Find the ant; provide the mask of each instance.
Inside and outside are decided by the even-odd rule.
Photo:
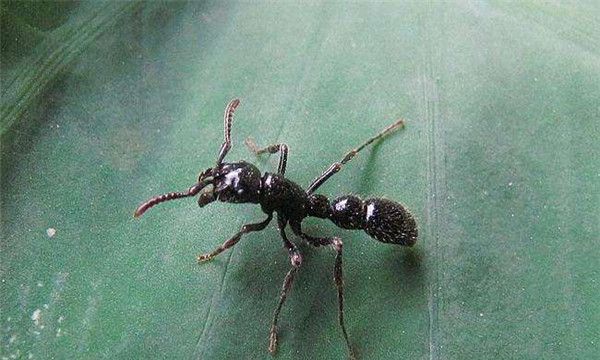
[[[276,211],[279,232],[291,262],[291,268],[285,276],[278,304],[274,312],[270,330],[268,351],[272,354],[276,353],[279,315],[303,259],[296,245],[288,239],[285,230],[288,223],[295,234],[313,246],[331,246],[336,252],[334,271],[334,279],[338,294],[338,310],[339,322],[351,359],[355,359],[344,321],[344,295],[342,265],[343,241],[338,237],[314,237],[302,232],[301,223],[307,216],[331,220],[336,225],[344,229],[363,230],[374,239],[386,243],[410,246],[415,244],[418,234],[416,222],[411,214],[403,205],[387,199],[373,198],[364,200],[352,195],[345,195],[330,201],[326,196],[313,193],[365,147],[405,125],[403,120],[399,120],[345,155],[341,161],[334,163],[305,189],[285,177],[288,152],[288,146],[282,143],[260,148],[249,137],[245,143],[255,155],[280,153],[277,173],[261,173],[257,167],[245,161],[227,163],[223,161],[231,147],[231,131],[234,112],[241,102],[235,98],[226,107],[224,117],[224,141],[221,146],[215,166],[200,173],[197,182],[184,192],[173,192],[156,196],[143,203],[135,210],[134,217],[140,217],[150,208],[162,202],[198,195],[198,205],[202,207],[217,200],[230,203],[258,203],[267,217],[264,221],[243,225],[238,233],[211,252],[196,256],[199,263],[208,261],[238,243],[244,234],[264,230]]]

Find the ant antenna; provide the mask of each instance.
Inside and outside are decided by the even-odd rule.
[[[163,202],[181,198],[194,196],[200,192],[206,186],[212,182],[210,181],[201,181],[191,186],[186,192],[173,192],[156,196],[150,199],[142,204],[136,209],[134,213],[134,217],[137,218],[143,215],[147,210],[156,205]]]
[[[224,118],[224,141],[221,146],[217,160],[216,168],[220,166],[224,158],[230,149],[231,147],[231,140],[230,136],[233,118],[234,113],[236,109],[240,103],[240,99],[232,99],[225,109]]]

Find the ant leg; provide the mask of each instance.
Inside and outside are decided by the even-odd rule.
[[[342,240],[338,237],[332,237],[331,240],[331,244],[335,250],[336,254],[334,270],[334,279],[338,292],[338,313],[339,321],[348,350],[350,359],[355,359],[354,353],[351,346],[345,325],[344,320],[344,292],[343,281],[342,258],[343,244]]]
[[[246,224],[242,226],[240,231],[231,238],[225,242],[211,253],[201,254],[197,256],[197,260],[199,263],[211,260],[211,259],[238,243],[242,236],[247,233],[252,232],[263,230],[268,224],[272,219],[273,215],[268,213],[268,217],[263,222],[252,224]]]
[[[287,158],[289,149],[287,145],[283,143],[279,144],[272,145],[262,148],[258,147],[255,142],[252,138],[247,138],[245,141],[246,146],[253,152],[257,155],[264,153],[274,154],[275,153],[280,152],[280,155],[278,168],[278,172],[280,175],[284,175],[286,170]]]
[[[234,113],[236,109],[240,103],[239,99],[232,99],[225,109],[224,118],[224,141],[220,148],[219,153],[217,160],[216,166],[218,167],[222,162],[231,147],[231,137],[230,137],[233,118]]]
[[[311,194],[333,175],[341,170],[342,166],[348,162],[357,154],[364,148],[369,145],[375,141],[384,137],[391,133],[397,129],[404,126],[404,119],[399,119],[399,120],[382,130],[380,133],[366,141],[358,147],[352,150],[345,154],[344,158],[340,162],[336,162],[331,165],[327,170],[318,177],[312,181],[306,191],[307,194]]]
[[[269,336],[269,345],[268,349],[271,354],[275,354],[277,347],[277,332],[278,330],[277,325],[281,309],[291,289],[295,275],[299,269],[302,262],[302,256],[296,246],[292,242],[288,240],[285,231],[286,223],[280,216],[278,220],[280,234],[283,240],[285,247],[288,251],[292,267],[286,275],[282,286],[280,298],[276,309],[274,312],[272,323]]]
[[[351,346],[348,334],[345,326],[344,315],[344,298],[343,275],[343,271],[342,266],[343,260],[342,256],[343,252],[343,241],[338,237],[327,238],[321,237],[313,237],[302,232],[299,224],[292,224],[292,228],[295,233],[309,243],[314,246],[331,245],[336,252],[334,271],[334,279],[338,293],[338,312],[339,322],[348,350],[350,359],[354,360],[355,356]]]

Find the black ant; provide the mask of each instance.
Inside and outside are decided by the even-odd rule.
[[[246,139],[246,145],[257,155],[264,153],[279,153],[278,173],[266,173],[262,175],[258,168],[248,162],[223,163],[224,159],[231,147],[231,140],[230,136],[234,112],[241,102],[235,98],[226,107],[224,117],[224,141],[220,149],[215,166],[200,173],[197,183],[184,192],[173,192],[153,197],[139,206],[133,216],[139,217],[156,204],[175,199],[198,195],[198,205],[202,207],[216,200],[232,203],[249,203],[260,204],[263,212],[267,214],[267,218],[262,222],[243,225],[239,232],[212,252],[197,256],[198,263],[208,261],[236,244],[244,234],[263,230],[273,218],[273,212],[277,213],[278,228],[292,265],[284,280],[279,301],[273,316],[269,339],[269,352],[275,353],[277,345],[277,328],[280,311],[289,293],[295,276],[302,263],[302,256],[296,245],[287,238],[285,228],[289,224],[293,232],[313,246],[332,246],[336,251],[334,278],[338,293],[338,309],[339,321],[348,350],[350,358],[355,359],[344,322],[344,305],[342,263],[342,254],[343,242],[339,237],[315,237],[305,234],[301,227],[302,220],[309,216],[331,220],[337,226],[346,229],[363,230],[376,240],[386,243],[410,246],[415,244],[418,234],[416,222],[410,212],[401,204],[387,199],[375,198],[363,200],[356,196],[350,195],[341,196],[330,202],[325,195],[313,194],[319,187],[335,174],[360,151],[373,142],[384,137],[404,125],[403,120],[399,120],[345,155],[341,162],[334,163],[304,190],[296,183],[284,177],[288,153],[288,145],[281,143],[259,149],[251,139]]]

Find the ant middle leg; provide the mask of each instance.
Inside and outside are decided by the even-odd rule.
[[[307,194],[311,194],[332,176],[341,170],[342,166],[348,162],[363,149],[375,141],[383,138],[399,128],[404,126],[404,119],[400,119],[390,125],[373,137],[369,139],[359,146],[345,154],[345,155],[341,161],[333,163],[326,171],[312,181],[306,191]]]
[[[288,223],[282,218],[278,216],[278,223],[280,234],[283,240],[284,246],[288,251],[290,260],[292,267],[286,275],[282,287],[280,297],[276,310],[274,311],[272,323],[269,335],[269,344],[268,351],[273,354],[277,351],[277,336],[278,328],[277,328],[280,312],[290,292],[295,276],[299,269],[302,263],[302,256],[297,248],[287,237],[285,233],[285,227]]]
[[[350,359],[354,360],[355,358],[354,352],[352,348],[346,328],[344,318],[344,297],[343,274],[343,243],[340,237],[333,237],[329,238],[325,237],[313,237],[302,232],[300,225],[292,223],[292,228],[295,233],[313,246],[321,246],[330,245],[336,252],[334,271],[334,280],[338,293],[338,313],[339,323],[342,330],[343,336],[346,343]]]
[[[249,137],[245,141],[246,146],[254,153],[258,155],[265,153],[273,154],[279,152],[280,154],[278,169],[278,173],[281,175],[285,175],[288,154],[289,150],[288,146],[284,143],[276,144],[261,148],[258,147],[253,139]]]
[[[197,262],[205,262],[210,260],[224,251],[230,248],[239,242],[242,236],[243,235],[250,232],[260,231],[264,229],[269,223],[272,219],[273,215],[268,213],[268,217],[263,222],[251,224],[246,224],[242,226],[240,231],[233,236],[233,237],[226,241],[220,246],[216,249],[210,253],[201,254],[197,256]]]

